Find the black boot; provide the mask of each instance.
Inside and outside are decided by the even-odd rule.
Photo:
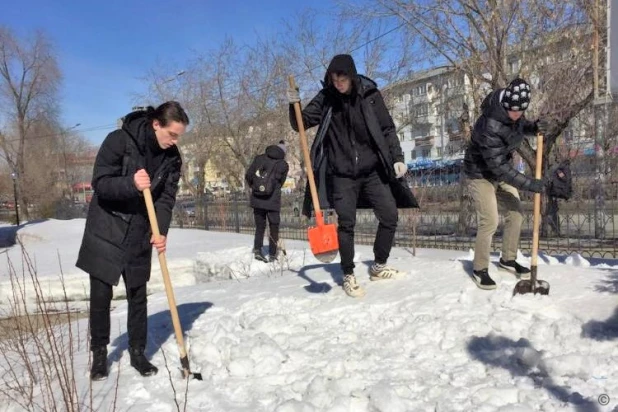
[[[107,351],[106,347],[93,347],[92,350],[93,356],[91,368],[91,380],[96,381],[104,380],[108,377],[107,358]]]
[[[156,375],[158,371],[158,368],[151,364],[145,357],[143,348],[129,348],[130,360],[131,366],[135,368],[142,376],[149,376]]]
[[[268,261],[268,260],[262,253],[260,249],[255,249],[253,250],[254,258],[257,260],[267,263]]]

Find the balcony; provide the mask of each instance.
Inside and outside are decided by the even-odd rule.
[[[465,140],[465,134],[461,131],[457,131],[455,132],[449,132],[448,135],[449,141],[453,142],[457,142]]]
[[[418,146],[433,146],[435,136],[431,135],[426,135],[428,136],[424,136],[415,138],[415,145]]]

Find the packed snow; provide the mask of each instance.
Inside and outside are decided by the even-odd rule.
[[[388,264],[406,272],[405,279],[370,282],[368,271],[372,256],[371,246],[357,246],[357,276],[368,294],[360,300],[347,297],[339,285],[342,275],[337,262],[323,264],[314,259],[305,241],[285,241],[286,255],[277,263],[266,264],[251,259],[252,236],[174,228],[169,232],[167,258],[192,370],[202,373],[204,381],[181,379],[178,351],[156,255],[149,290],[149,344],[146,353],[160,369],[155,377],[143,378],[128,364],[126,328],[127,307],[123,300],[114,300],[109,361],[110,377],[104,382],[90,382],[88,372],[87,319],[76,321],[82,333],[75,337],[75,379],[83,410],[154,411],[301,412],[402,411],[618,411],[618,261],[591,262],[576,254],[567,257],[540,255],[538,274],[551,285],[550,296],[511,296],[517,279],[508,272],[497,270],[495,254],[490,272],[499,285],[495,291],[479,290],[470,279],[473,252],[418,249],[415,257],[408,248],[394,248]],[[62,298],[61,273],[71,307],[84,308],[88,290],[88,276],[74,267],[85,220],[49,221],[24,224],[15,236],[35,264],[37,275],[49,300]],[[5,241],[5,265],[0,277],[0,308],[6,315],[10,308],[11,273],[26,274],[20,244],[10,246]],[[21,412],[21,408],[3,398],[0,410]],[[2,226],[0,230],[3,240],[15,235],[13,226]],[[529,264],[529,257],[518,256],[521,264]],[[122,282],[114,292],[122,296]]]

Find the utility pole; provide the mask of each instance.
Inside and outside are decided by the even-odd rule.
[[[595,238],[599,239],[604,237],[606,219],[605,212],[605,197],[604,193],[605,187],[605,157],[604,153],[605,145],[605,128],[603,112],[607,110],[607,92],[601,99],[599,88],[599,51],[600,43],[599,39],[600,23],[600,0],[595,0],[593,23],[593,82],[594,98],[593,107],[595,139],[595,154],[596,172],[594,196],[594,210],[595,232]]]
[[[16,220],[16,225],[19,226],[20,224],[18,204],[17,185],[17,180],[18,176],[17,172],[11,172],[11,177],[13,181],[14,197],[15,208]]]
[[[67,193],[69,194],[71,202],[73,202],[73,191],[72,187],[73,183],[71,178],[69,175],[69,171],[67,153],[67,142],[68,132],[80,126],[82,123],[78,123],[73,126],[67,129],[63,129],[61,134],[62,138],[63,158],[64,164],[64,178],[66,186]]]
[[[445,150],[444,139],[445,127],[446,107],[446,95],[448,87],[448,83],[444,83],[441,87],[441,128],[440,132],[441,140],[441,158],[444,159],[445,155]]]

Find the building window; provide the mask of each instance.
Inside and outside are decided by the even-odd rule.
[[[427,149],[422,149],[421,153],[421,157],[424,158],[428,158],[430,157],[430,153],[431,149],[429,148],[425,148]]]
[[[428,115],[429,107],[427,104],[422,104],[414,107],[414,115],[417,117],[427,116]]]
[[[416,150],[412,150],[411,153],[411,159],[414,160],[416,159]]]
[[[443,150],[442,147],[437,147],[436,150],[437,148],[436,153],[437,151],[437,157],[442,157]]]
[[[413,90],[413,95],[415,96],[419,96],[424,95],[427,93],[427,89],[426,84],[425,84],[417,86]]]

